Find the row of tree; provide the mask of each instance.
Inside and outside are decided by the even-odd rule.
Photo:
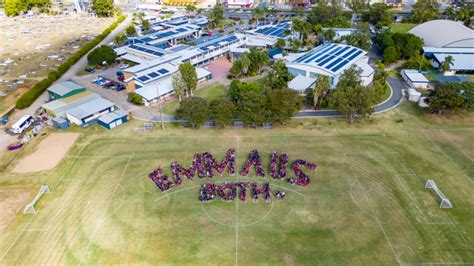
[[[465,82],[463,83],[456,83],[438,84],[428,97],[429,104],[432,111],[441,114],[447,110],[456,111],[464,109],[470,111],[474,111],[474,82]]]
[[[3,2],[4,11],[6,15],[12,17],[20,15],[21,13],[25,13],[29,11],[29,10],[36,9],[40,12],[43,12],[47,10],[51,7],[51,0],[5,0],[4,4]]]
[[[387,31],[383,33],[376,36],[375,40],[378,46],[381,48],[384,62],[388,64],[392,63],[400,59],[408,59],[414,56],[421,51],[423,44],[423,40],[415,35],[408,33],[394,33]]]
[[[190,97],[183,100],[176,112],[177,119],[186,119],[191,126],[198,127],[203,124],[206,120],[210,119],[220,126],[226,126],[231,124],[233,119],[238,119],[247,124],[260,123],[278,123],[283,124],[289,121],[294,114],[299,111],[302,105],[302,99],[296,92],[285,88],[272,90],[263,88],[254,83],[248,83],[237,80],[233,80],[230,85],[228,94],[228,98],[223,98],[214,100],[208,104],[205,99],[198,97]]]

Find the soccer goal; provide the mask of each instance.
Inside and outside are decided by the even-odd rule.
[[[38,202],[42,195],[46,194],[50,194],[51,192],[48,185],[42,185],[38,193],[30,203],[26,206],[24,210],[24,214],[36,213],[35,204]]]
[[[453,207],[449,199],[446,198],[446,197],[440,190],[437,186],[434,180],[427,180],[426,185],[425,183],[425,188],[429,189],[433,189],[436,193],[441,199],[440,208],[451,208]]]

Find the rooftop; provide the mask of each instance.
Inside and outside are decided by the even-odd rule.
[[[328,43],[319,46],[299,57],[289,62],[291,64],[297,64],[311,66],[319,69],[332,75],[336,75],[340,73],[360,59],[366,54],[366,52],[358,48],[349,45],[339,44],[332,44]]]
[[[100,121],[106,124],[108,124],[114,121],[127,115],[125,112],[119,109],[115,110],[115,111],[105,114],[98,119]]]
[[[113,106],[115,105],[111,102],[105,99],[101,98],[96,98],[94,99],[86,102],[71,109],[67,111],[68,114],[75,117],[79,119],[83,119],[88,117],[97,113]]]
[[[429,81],[426,77],[417,70],[411,69],[406,69],[402,70],[409,80],[413,82],[422,83],[428,83]]]
[[[419,25],[410,30],[409,32],[423,39],[424,41],[424,45],[434,47],[474,47],[474,31],[461,23],[449,20],[432,20]]]
[[[83,86],[76,83],[72,81],[63,81],[65,82],[61,82],[53,84],[52,86],[48,88],[48,92],[49,91],[53,93],[63,96],[73,91],[80,89],[85,89]]]
[[[314,78],[306,77],[301,75],[297,75],[295,78],[288,83],[288,88],[299,92],[303,92],[309,87],[313,86],[314,83],[315,85],[316,79]]]

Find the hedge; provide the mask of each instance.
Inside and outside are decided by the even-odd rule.
[[[92,49],[97,45],[117,27],[120,23],[124,21],[126,17],[124,14],[118,17],[117,21],[112,23],[111,25],[100,34],[90,41],[85,44],[75,53],[54,70],[48,73],[47,78],[42,80],[37,83],[19,98],[16,102],[16,108],[20,109],[24,109],[28,107],[49,87],[65,73],[69,70],[69,68],[77,62]]]

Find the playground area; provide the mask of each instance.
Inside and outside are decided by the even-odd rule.
[[[35,214],[19,214],[0,235],[0,264],[115,264],[226,264],[241,265],[260,264],[379,265],[402,264],[469,264],[474,261],[473,242],[474,193],[472,184],[474,148],[471,143],[474,132],[472,116],[445,119],[415,117],[408,104],[400,109],[354,126],[338,120],[318,120],[318,130],[309,130],[310,122],[301,120],[284,128],[262,129],[184,129],[168,125],[164,132],[156,128],[146,132],[134,131],[144,122],[132,121],[112,132],[89,129],[75,144],[57,167],[49,171],[21,174],[11,172],[14,166],[8,166],[0,176],[0,189],[6,184],[30,185],[33,179],[36,189],[47,183],[52,192],[38,201]],[[295,177],[291,165],[297,158],[317,163],[316,172],[304,170],[311,182],[305,186],[292,185],[285,179],[275,179],[267,175],[258,178],[254,166],[246,176],[225,174],[211,178],[185,178],[171,189],[161,192],[147,175],[160,166],[171,179],[170,164],[175,161],[189,169],[194,153],[210,152],[220,162],[230,147],[235,149],[235,172],[242,171],[250,151],[257,149],[267,174],[272,152],[287,153],[289,157],[288,178]],[[272,194],[270,201],[224,201],[219,198],[209,202],[199,201],[200,188],[208,182],[220,185],[231,182],[247,182],[268,183]],[[431,188],[425,188],[426,180],[432,180],[452,204],[452,208],[440,208],[440,197]],[[287,197],[279,199],[273,195],[278,191],[284,191]]]

